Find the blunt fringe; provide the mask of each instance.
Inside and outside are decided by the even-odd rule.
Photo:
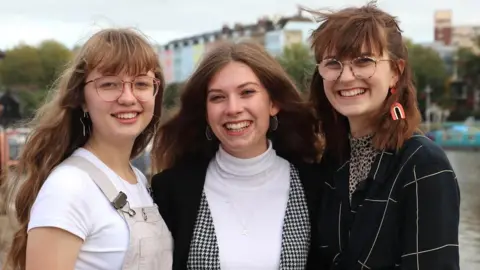
[[[132,158],[141,153],[152,138],[160,118],[164,80],[157,53],[147,39],[138,31],[131,29],[105,29],[96,33],[82,46],[49,93],[49,97],[45,103],[38,111],[29,125],[32,130],[20,156],[16,176],[5,181],[10,185],[10,192],[8,200],[15,206],[15,212],[10,216],[15,216],[19,228],[14,235],[13,243],[8,252],[4,269],[24,270],[26,261],[27,228],[32,206],[44,182],[53,169],[77,149],[85,144],[90,135],[84,136],[80,119],[84,115],[81,107],[84,102],[84,89],[86,77],[95,69],[104,74],[117,74],[121,72],[131,75],[135,75],[148,71],[153,71],[161,83],[155,102],[154,115],[152,120],[141,135],[136,138],[131,154]],[[89,118],[85,124],[91,128],[92,123]]]
[[[268,134],[273,143],[274,148],[278,154],[291,160],[314,161],[318,155],[318,150],[313,146],[318,145],[317,122],[312,108],[303,101],[295,85],[277,61],[262,47],[252,42],[244,41],[238,43],[224,42],[211,49],[204,57],[197,68],[183,87],[180,99],[181,103],[179,111],[160,128],[154,141],[152,154],[153,162],[157,171],[170,168],[181,162],[190,158],[199,158],[205,160],[210,160],[218,149],[219,141],[214,139],[210,141],[206,139],[205,132],[207,125],[206,109],[208,84],[215,74],[230,62],[238,62],[248,65],[253,71],[267,90],[271,99],[280,109],[278,116],[279,124],[277,130]]]
[[[372,123],[376,129],[373,139],[374,146],[380,150],[388,149],[397,150],[403,145],[404,141],[420,130],[421,115],[418,108],[415,88],[412,77],[412,73],[408,58],[408,52],[404,42],[398,20],[391,15],[377,8],[375,1],[358,8],[350,7],[334,12],[329,12],[306,10],[316,17],[321,25],[311,33],[311,46],[315,54],[316,62],[320,64],[325,54],[335,52],[336,57],[349,59],[360,56],[366,50],[373,55],[387,52],[391,60],[391,68],[400,75],[396,86],[397,94],[389,94],[377,116],[372,117]],[[346,117],[337,112],[329,102],[325,95],[323,81],[318,72],[314,72],[310,89],[310,100],[316,109],[326,146],[324,154],[334,157],[337,161],[341,162],[348,158],[349,152],[349,125]],[[406,119],[395,121],[390,117],[390,107],[397,100],[405,109]],[[398,65],[398,61],[405,61],[405,66],[403,72]]]

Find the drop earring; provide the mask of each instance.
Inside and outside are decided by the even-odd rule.
[[[405,119],[405,114],[403,106],[397,101],[396,101],[391,105],[390,109],[390,113],[393,120]],[[391,87],[390,92],[393,95],[397,93],[396,88]]]

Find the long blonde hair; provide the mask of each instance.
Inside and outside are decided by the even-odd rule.
[[[123,72],[134,75],[147,71],[152,71],[161,82],[161,86],[156,98],[153,118],[144,131],[135,140],[131,155],[133,157],[141,153],[152,138],[160,118],[164,81],[158,57],[154,49],[145,38],[135,31],[130,29],[107,29],[94,34],[83,46],[58,80],[47,101],[38,111],[30,125],[32,130],[21,154],[17,171],[16,179],[9,179],[15,187],[11,190],[18,190],[9,199],[15,206],[15,214],[19,227],[14,236],[13,243],[7,255],[6,269],[25,269],[27,236],[27,229],[31,208],[42,186],[52,169],[73,153],[78,148],[84,145],[88,139],[88,133],[84,136],[80,119],[83,114],[81,107],[84,102],[84,87],[86,78],[91,71],[97,68],[101,73],[117,74]],[[89,121],[86,125],[93,124]]]

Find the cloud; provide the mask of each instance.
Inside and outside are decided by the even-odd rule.
[[[22,41],[34,44],[48,38],[53,38],[71,46],[86,38],[98,29],[111,26],[124,26],[135,27],[141,30],[158,43],[165,43],[172,39],[183,37],[217,29],[224,23],[233,24],[234,22],[251,23],[261,16],[278,14],[289,15],[296,13],[296,6],[299,2],[306,7],[317,8],[329,7],[338,8],[354,5],[358,6],[366,3],[366,0],[346,0],[342,1],[330,0],[319,1],[315,0],[244,0],[240,1],[232,0],[130,0],[85,0],[81,1],[65,0],[23,0],[21,1],[3,1],[0,11],[0,32],[3,36],[0,40],[0,48],[4,49],[15,45]],[[480,8],[480,0],[465,0],[456,2],[449,0],[437,0],[433,1],[411,0],[398,1],[394,0],[379,0],[379,6],[389,12],[399,17],[405,35],[417,41],[430,41],[433,37],[433,14],[436,9],[454,9],[454,24],[480,24],[477,13]]]

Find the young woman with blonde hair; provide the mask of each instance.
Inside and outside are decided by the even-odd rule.
[[[129,269],[171,269],[171,236],[148,191],[148,183],[140,171],[130,165],[130,160],[141,152],[151,140],[161,112],[161,105],[164,83],[158,57],[154,49],[140,34],[128,29],[107,29],[94,34],[83,46],[60,78],[50,100],[39,110],[32,123],[32,131],[21,155],[16,182],[19,186],[14,199],[19,228],[15,235],[6,263],[7,269],[59,269],[96,270]]]

